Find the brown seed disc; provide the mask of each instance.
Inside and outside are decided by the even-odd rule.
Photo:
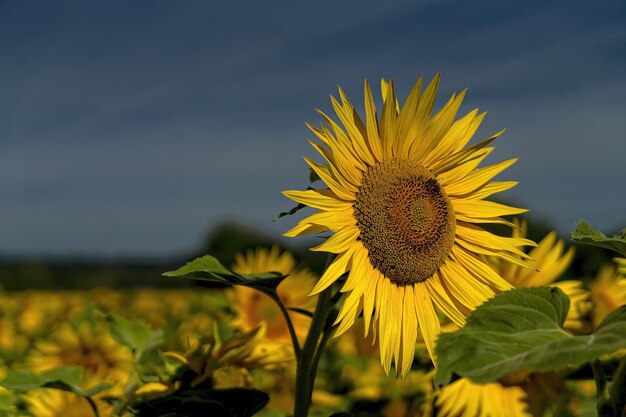
[[[454,242],[456,221],[453,208],[447,195],[428,169],[413,161],[396,159],[371,166],[365,174],[354,203],[354,212],[360,232],[360,239],[368,250],[370,263],[386,277],[396,284],[402,286],[425,281],[435,273],[449,254]]]

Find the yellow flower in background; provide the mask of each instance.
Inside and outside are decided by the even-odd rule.
[[[514,163],[515,159],[482,168],[477,167],[494,148],[488,146],[501,132],[482,142],[466,147],[484,117],[475,110],[454,121],[466,91],[454,95],[435,115],[431,116],[439,80],[437,75],[422,93],[422,79],[416,83],[402,107],[397,102],[392,82],[381,81],[383,105],[379,119],[369,85],[365,83],[365,123],[360,119],[354,107],[340,88],[341,103],[331,97],[334,109],[343,127],[320,111],[327,124],[317,128],[309,126],[322,143],[310,143],[327,161],[321,165],[305,157],[309,165],[327,185],[327,189],[283,192],[289,199],[320,210],[301,221],[284,235],[292,237],[312,233],[331,231],[333,235],[312,250],[329,252],[338,255],[312,290],[315,295],[349,272],[341,291],[347,293],[337,320],[339,335],[346,331],[362,312],[365,322],[365,333],[372,327],[380,339],[381,363],[388,374],[393,360],[403,376],[411,368],[418,331],[422,334],[432,359],[435,339],[440,330],[435,306],[460,326],[474,308],[498,292],[512,287],[476,255],[490,255],[524,266],[526,255],[518,248],[534,243],[526,239],[496,236],[480,227],[480,223],[510,223],[500,217],[527,211],[484,200],[487,196],[512,188],[517,182],[494,182],[492,178]]]
[[[486,384],[475,384],[466,379],[462,378],[447,386],[441,392],[437,399],[438,415],[456,417],[532,417],[526,410],[526,392],[518,386],[504,386],[497,382]]]
[[[293,361],[293,355],[287,345],[280,343],[264,342],[265,334],[265,326],[261,325],[249,331],[235,336],[223,342],[219,339],[219,334],[216,329],[212,336],[198,340],[192,341],[186,352],[166,352],[165,356],[189,367],[196,375],[190,383],[193,388],[208,381],[211,387],[218,389],[251,387],[253,382],[249,369],[259,368],[264,369],[272,369]]]
[[[613,261],[617,264],[617,268],[619,273],[624,276],[626,276],[626,258],[613,258]]]
[[[109,392],[119,393],[128,379],[132,361],[132,355],[129,348],[117,343],[111,336],[106,325],[86,321],[75,327],[67,322],[62,324],[59,328],[52,333],[48,339],[38,341],[33,349],[29,352],[27,360],[28,366],[32,371],[40,372],[54,368],[66,366],[81,366],[85,372],[85,381],[96,381],[100,383],[108,383],[114,385]]]
[[[594,325],[597,326],[607,315],[626,303],[626,276],[621,273],[621,266],[625,261],[618,257],[617,265],[604,265],[598,272],[595,278],[591,283],[591,294],[593,305],[592,317]]]
[[[87,400],[76,395],[70,392],[53,389],[38,388],[27,393],[24,398],[27,405],[29,413],[34,417],[96,417],[94,410]],[[97,401],[98,415],[102,417],[110,416],[113,408],[103,401]]]
[[[574,254],[574,248],[570,247],[566,252],[564,240],[559,239],[555,231],[550,231],[528,254],[531,258],[528,263],[534,268],[523,268],[516,264],[504,263],[497,259],[490,260],[496,271],[505,279],[515,287],[555,286],[561,289],[570,299],[570,307],[563,327],[570,330],[580,330],[585,326],[584,318],[589,312],[591,308],[589,291],[585,290],[581,281],[577,280],[568,280],[556,282],[563,274],[572,262]],[[526,220],[519,221],[515,218],[514,222],[518,227],[513,230],[513,238],[525,238],[528,228]]]
[[[277,286],[277,292],[280,299],[287,308],[296,308],[313,311],[315,307],[317,297],[308,297],[316,281],[316,275],[306,268],[298,268],[292,253],[282,252],[276,245],[270,249],[260,248],[248,251],[244,254],[237,254],[233,270],[239,273],[279,272],[284,275],[290,275]],[[280,341],[291,344],[291,339],[287,325],[282,313],[274,301],[263,293],[248,287],[235,286],[232,293],[233,308],[237,316],[234,324],[247,331],[256,327],[263,322],[266,326],[265,336],[267,340]],[[289,310],[289,315],[298,339],[302,342],[306,336],[311,320],[309,316]]]

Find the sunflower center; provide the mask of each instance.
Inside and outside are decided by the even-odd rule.
[[[408,285],[425,281],[435,273],[450,253],[454,241],[456,221],[453,208],[447,195],[430,171],[414,161],[396,159],[391,161],[383,162],[369,168],[356,195],[354,206],[354,212],[360,232],[360,238],[367,249],[372,265],[397,285]]]

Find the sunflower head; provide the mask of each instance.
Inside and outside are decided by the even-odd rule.
[[[505,386],[498,382],[483,384],[474,383],[466,378],[462,378],[443,388],[438,394],[436,402],[438,414],[444,417],[476,417],[480,416],[495,417],[501,416],[520,417],[532,417],[527,410],[528,406],[526,402],[527,394],[521,386]]]
[[[594,325],[599,325],[602,320],[610,313],[622,305],[626,304],[626,276],[620,272],[620,265],[618,262],[617,266],[612,264],[601,267],[591,285],[591,295],[593,306],[592,316]]]
[[[560,288],[570,299],[570,305],[564,327],[570,330],[581,330],[587,325],[586,318],[591,308],[589,291],[584,288],[582,282],[578,280],[568,280],[558,281],[572,262],[574,255],[573,246],[566,250],[564,241],[560,239],[555,231],[551,231],[528,253],[531,258],[530,264],[534,268],[524,268],[517,264],[503,262],[497,258],[493,257],[487,260],[500,275],[515,287],[528,287],[548,285]],[[512,236],[518,238],[526,238],[528,227],[526,220],[513,219],[514,227]]]
[[[68,366],[81,366],[85,372],[85,384],[89,381],[105,382],[113,385],[115,393],[121,392],[129,374],[132,362],[132,354],[128,348],[117,343],[111,336],[107,327],[98,323],[84,322],[74,327],[69,322],[63,323],[48,339],[38,341],[35,346],[29,353],[27,360],[30,369],[36,372],[40,372],[57,367]]]
[[[255,368],[272,369],[293,360],[293,354],[282,344],[264,342],[265,326],[261,325],[251,330],[222,341],[216,328],[212,335],[196,340],[191,340],[187,352],[166,352],[165,356],[189,368],[193,375],[189,385],[195,387],[207,383],[213,388],[236,388],[251,387],[253,383],[252,378],[248,370]]]
[[[311,311],[315,308],[316,297],[308,297],[315,283],[316,275],[306,268],[299,268],[292,254],[288,252],[282,252],[276,245],[272,249],[260,248],[248,251],[244,254],[237,254],[233,270],[239,273],[247,273],[278,272],[284,275],[289,275],[277,286],[277,292],[281,301],[287,308],[294,307]],[[236,316],[235,325],[246,331],[254,328],[262,323],[266,325],[265,340],[292,343],[287,324],[280,309],[272,299],[264,294],[249,287],[237,286],[231,291],[232,303]],[[306,336],[311,321],[309,317],[300,313],[290,311],[289,315],[299,340],[303,341]]]
[[[470,311],[497,292],[512,287],[481,259],[481,255],[488,255],[526,267],[528,256],[519,248],[534,243],[522,237],[500,237],[480,228],[481,223],[512,224],[500,216],[520,214],[526,210],[486,201],[486,197],[513,187],[516,182],[490,180],[516,161],[512,160],[481,168],[477,167],[494,148],[487,146],[502,133],[470,146],[466,146],[484,117],[475,110],[457,120],[456,116],[466,91],[454,95],[440,110],[432,115],[439,79],[437,75],[423,91],[420,78],[402,105],[397,101],[393,82],[381,80],[382,108],[379,116],[369,85],[365,81],[364,96],[365,119],[361,119],[343,91],[339,89],[340,100],[330,98],[339,123],[320,111],[325,122],[319,128],[308,125],[320,142],[310,142],[325,161],[320,163],[304,158],[328,188],[283,192],[290,199],[318,210],[284,234],[291,237],[330,230],[334,234],[312,250],[329,252],[337,255],[313,289],[314,294],[321,292],[349,271],[342,288],[346,295],[337,320],[339,335],[349,329],[359,315],[363,315],[366,335],[371,327],[379,337],[381,362],[388,373],[393,360],[404,376],[410,369],[419,328],[431,355],[439,324],[435,306],[459,325]]]
[[[96,417],[97,415],[102,417],[111,416],[113,412],[113,406],[100,398],[96,397],[93,403],[97,410],[98,414],[86,399],[78,396],[71,392],[54,389],[44,388],[38,388],[28,392],[24,397],[24,401],[28,407],[29,415],[36,417]]]

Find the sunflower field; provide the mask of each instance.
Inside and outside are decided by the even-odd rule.
[[[335,115],[319,112],[323,123],[309,126],[318,161],[305,157],[311,183],[283,193],[298,205],[278,215],[281,222],[300,216],[283,235],[294,238],[311,233],[321,239],[311,250],[328,254],[326,268],[319,273],[279,246],[254,248],[237,254],[231,266],[208,253],[164,274],[170,280],[196,280],[199,286],[179,289],[94,289],[87,291],[40,291],[0,292],[0,416],[64,417],[147,416],[216,416],[455,417],[626,416],[626,230],[609,237],[580,220],[568,243],[552,232],[531,240],[524,209],[497,202],[497,194],[516,186],[516,181],[493,180],[517,160],[481,165],[503,130],[483,140],[472,140],[485,115],[477,110],[458,115],[466,90],[453,95],[441,108],[434,110],[439,75],[426,83],[420,78],[403,101],[397,98],[393,80],[382,80],[377,95],[365,80],[362,115],[342,90],[331,100]],[[611,260],[594,271],[595,276],[572,276],[570,267],[580,247],[599,246]]]

